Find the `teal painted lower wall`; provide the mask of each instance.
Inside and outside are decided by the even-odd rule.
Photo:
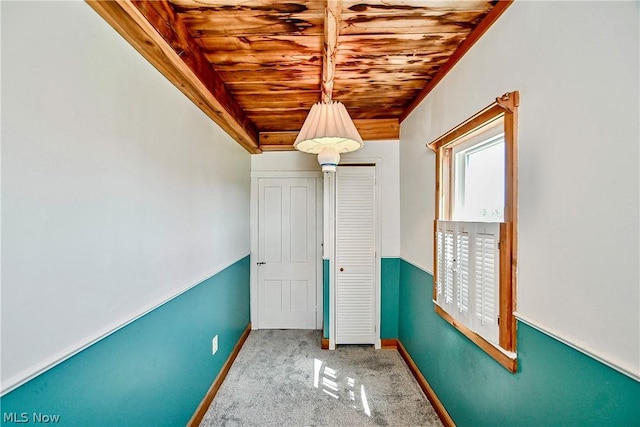
[[[381,326],[380,335],[381,339],[392,339],[398,337],[399,301],[400,258],[381,258]]]
[[[219,273],[16,389],[1,398],[3,424],[12,424],[11,420],[21,420],[24,414],[31,423],[35,423],[34,414],[59,415],[59,426],[172,426],[185,425],[191,417],[250,321],[249,296],[249,257],[247,256]],[[215,356],[211,354],[211,340],[216,333],[219,337],[219,349]]]
[[[399,314],[399,338],[457,425],[464,426],[640,426],[640,383],[579,352],[522,322],[518,322],[518,344],[519,370],[515,375],[507,371],[434,312],[432,300],[432,275],[400,259]]]

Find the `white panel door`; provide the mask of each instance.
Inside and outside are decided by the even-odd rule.
[[[375,166],[350,166],[348,167],[339,167],[336,173],[336,295],[335,303],[336,318],[336,344],[375,344],[376,337],[375,330],[375,270]]]
[[[258,184],[258,312],[260,329],[315,329],[316,321],[317,251],[316,240],[317,235],[316,190],[315,178],[260,178]]]

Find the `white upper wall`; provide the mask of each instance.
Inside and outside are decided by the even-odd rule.
[[[514,3],[408,118],[401,125],[400,161],[401,167],[401,212],[402,258],[433,272],[432,230],[434,215],[434,156],[425,145],[492,102],[498,95],[519,89],[521,97],[519,113],[519,195],[517,312],[521,318],[636,377],[640,377],[639,179],[639,37],[640,7],[638,2],[518,2]]]
[[[174,87],[84,2],[2,2],[2,387],[3,391],[160,303],[249,254],[250,156]]]
[[[399,187],[399,146],[397,141],[367,141],[362,149],[354,152],[341,155],[341,165],[348,164],[350,160],[355,161],[375,162],[380,166],[381,182],[381,203],[382,209],[380,221],[382,230],[381,243],[381,257],[398,257],[400,253],[400,220]],[[267,152],[251,156],[252,172],[267,171],[320,171],[320,167],[317,161],[317,156],[296,151],[288,152]]]

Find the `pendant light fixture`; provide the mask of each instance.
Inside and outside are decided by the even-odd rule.
[[[321,87],[322,95],[322,101],[313,105],[294,143],[295,149],[308,153],[317,154],[323,172],[335,172],[340,159],[340,154],[357,150],[363,147],[364,143],[352,120],[343,104],[332,100],[333,89],[339,31],[341,26],[341,17],[342,5],[341,0],[328,0],[325,9],[324,30],[322,83]]]
[[[364,143],[358,132],[345,107],[341,102],[331,101],[327,102],[319,102],[313,105],[294,143],[294,147],[300,151],[318,155],[318,161],[323,171],[334,172],[340,159],[340,154],[355,151],[363,147]]]

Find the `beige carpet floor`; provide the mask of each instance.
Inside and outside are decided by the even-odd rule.
[[[396,350],[376,350],[371,346],[340,346],[334,351],[320,349],[320,331],[296,330],[260,330],[251,332],[219,391],[203,419],[200,426],[442,426],[441,422],[399,354]]]

